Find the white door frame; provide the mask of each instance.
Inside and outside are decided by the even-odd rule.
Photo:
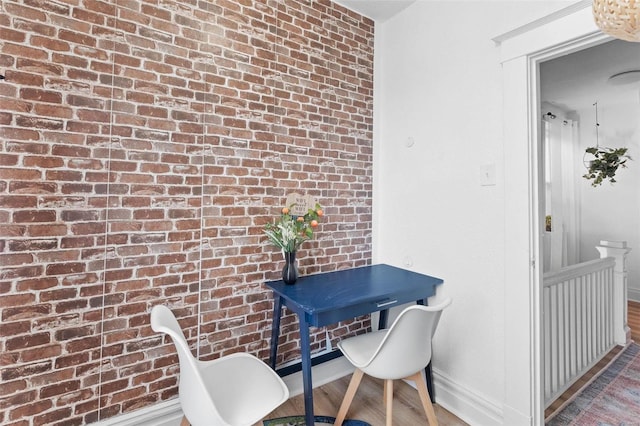
[[[542,268],[538,259],[542,259],[540,206],[538,190],[540,177],[539,168],[539,64],[545,61],[599,44],[610,39],[599,31],[592,20],[591,1],[583,0],[549,16],[494,39],[499,46],[503,72],[503,84],[504,104],[503,113],[505,208],[505,355],[504,424],[518,426],[544,425],[544,407],[542,381],[543,366],[541,337],[542,315],[541,305],[542,287]]]

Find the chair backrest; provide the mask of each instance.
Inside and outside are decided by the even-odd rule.
[[[398,379],[407,377],[425,368],[431,360],[431,343],[443,309],[451,303],[452,299],[448,298],[434,306],[413,305],[404,309],[391,326],[367,365],[360,368],[365,372],[375,377],[386,379]]]
[[[154,331],[168,334],[172,339],[178,353],[180,369],[179,382],[179,396],[182,409],[187,419],[210,418],[210,425],[227,425],[228,423],[223,420],[209,395],[209,392],[201,375],[199,366],[200,362],[192,354],[179,324],[172,311],[164,305],[157,305],[152,308],[151,315],[151,326]]]

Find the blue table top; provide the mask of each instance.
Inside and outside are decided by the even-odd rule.
[[[335,319],[335,315],[322,319],[325,313],[342,311],[345,318],[355,314],[367,313],[404,303],[426,298],[435,294],[435,286],[442,283],[443,279],[383,264],[368,266],[300,277],[294,285],[287,285],[282,280],[266,282],[266,285],[273,290],[275,294],[282,297],[286,306],[294,310],[307,315],[310,323],[316,325],[326,324]],[[379,306],[379,309],[371,309],[371,305]]]

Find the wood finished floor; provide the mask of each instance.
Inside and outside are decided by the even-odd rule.
[[[383,400],[383,381],[366,376],[362,380],[347,415],[347,419],[351,418],[365,421],[374,426],[380,426],[385,425],[385,410]],[[402,381],[395,381],[394,388],[393,425],[410,425],[428,425],[427,418],[421,404],[417,390],[410,385]],[[315,414],[320,415],[335,417],[343,397],[347,389],[351,375],[349,375],[314,389],[313,393]],[[270,419],[285,416],[300,415],[304,413],[304,406],[303,395],[297,395],[286,402],[266,417]],[[453,426],[469,426],[467,424],[437,404],[433,405],[440,425]],[[263,426],[261,422],[253,426]]]
[[[365,376],[357,392],[346,418],[354,418],[366,421],[373,426],[380,426],[385,424],[385,414],[383,400],[383,386],[382,381]],[[398,380],[395,385],[393,415],[393,425],[426,425],[427,421],[416,390],[408,384]],[[335,417],[339,406],[346,391],[351,376],[350,375],[314,389],[315,414]],[[617,346],[599,363],[595,366],[545,411],[545,418],[552,413],[579,390],[612,360],[622,349]],[[266,418],[272,418],[304,414],[304,407],[303,394],[291,398]],[[640,302],[628,301],[628,324],[631,330],[631,339],[636,342],[640,342]],[[439,424],[449,426],[465,426],[469,425],[436,403],[435,409]],[[254,426],[263,426],[261,421]]]
[[[630,301],[628,303],[628,325],[631,330],[631,340],[637,343],[640,343],[640,302]]]
[[[623,347],[617,346],[603,358],[603,359],[591,369],[564,393],[545,410],[545,418],[547,418],[571,398],[596,375],[602,370],[622,351]],[[631,340],[635,342],[640,342],[640,302],[628,301],[628,325],[631,331]]]

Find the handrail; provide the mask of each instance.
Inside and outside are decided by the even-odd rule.
[[[549,271],[543,275],[543,287],[549,287],[573,278],[575,278],[599,271],[615,266],[615,258],[610,257],[592,260],[569,266],[553,271]]]
[[[616,345],[626,345],[630,340],[630,333],[627,323],[627,291],[626,256],[630,250],[624,242],[601,241],[600,245],[596,247],[600,253],[601,258],[569,266],[543,274],[542,304],[543,312],[543,380],[545,409],[559,396],[577,382],[584,373],[593,367]]]

